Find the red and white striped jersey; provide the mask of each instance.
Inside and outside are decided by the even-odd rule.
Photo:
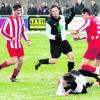
[[[7,45],[11,47],[12,48],[21,48],[22,46],[21,42],[21,38],[22,36],[25,40],[29,40],[27,34],[25,32],[25,25],[24,20],[20,17],[9,16],[4,23],[1,29],[1,32],[3,36],[7,38]],[[12,41],[13,36],[15,38],[17,39],[14,41]]]
[[[94,17],[95,16],[90,16],[89,18],[85,19],[85,23],[77,30],[78,33],[83,31],[86,30],[87,34],[87,41],[98,40],[99,39],[100,41],[100,20]]]

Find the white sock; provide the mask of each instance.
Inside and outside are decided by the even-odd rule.
[[[100,68],[98,67],[96,67],[96,69],[95,73],[99,75],[100,75]]]

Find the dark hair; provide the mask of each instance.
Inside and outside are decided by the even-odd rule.
[[[82,11],[82,13],[89,13],[87,14],[92,15],[92,10],[88,8],[83,8]]]
[[[52,5],[50,9],[50,11],[54,8],[56,7],[60,10],[58,6],[56,5]]]
[[[67,74],[63,75],[63,79],[66,81],[69,81],[70,82],[75,80],[75,76],[74,78],[70,73],[65,73]]]
[[[16,10],[17,10],[17,9],[22,7],[20,3],[16,3],[13,5],[13,9]]]

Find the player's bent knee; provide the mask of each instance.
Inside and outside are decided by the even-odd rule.
[[[21,58],[18,62],[21,64],[23,64],[24,60],[22,59]]]
[[[74,61],[74,54],[71,52],[70,51],[67,55],[69,61]]]
[[[68,61],[74,61],[74,57],[75,56],[72,55],[68,56]]]
[[[11,63],[13,65],[17,63],[17,61],[16,60],[12,60]]]

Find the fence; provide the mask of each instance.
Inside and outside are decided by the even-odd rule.
[[[50,17],[48,16],[43,16],[39,15],[35,16],[31,16],[25,15],[27,16],[23,16],[24,21],[25,23],[25,27],[27,31],[34,30],[38,30],[36,31],[41,30],[45,30],[46,20]],[[71,23],[68,25],[68,30],[73,30],[80,26],[81,24],[82,23],[79,23],[83,21],[83,17],[81,16],[75,16]],[[8,16],[0,16],[0,29],[5,20]],[[99,19],[99,16],[98,17]]]

